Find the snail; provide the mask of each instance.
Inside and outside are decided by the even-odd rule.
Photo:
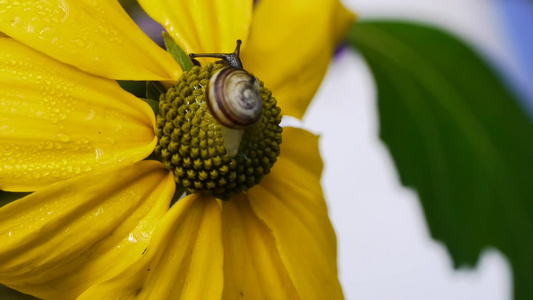
[[[206,92],[207,105],[214,118],[222,125],[228,128],[237,129],[244,129],[255,124],[261,119],[263,107],[263,101],[260,95],[260,86],[259,81],[256,77],[245,71],[239,57],[241,41],[237,39],[237,47],[233,53],[216,53],[196,54],[192,53],[189,55],[195,64],[199,63],[193,58],[200,57],[209,57],[220,58],[225,62],[226,66],[215,73],[210,79]]]
[[[259,80],[246,71],[230,67],[219,69],[210,79],[206,92],[207,103],[210,111],[217,121],[224,126],[236,129],[243,129],[258,122],[262,114],[263,105],[261,97],[259,93],[260,89]]]

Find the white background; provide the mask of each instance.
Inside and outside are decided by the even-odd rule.
[[[451,259],[443,245],[431,239],[420,204],[415,192],[402,187],[388,151],[378,138],[378,122],[375,86],[370,72],[363,59],[353,51],[345,51],[332,63],[325,80],[304,120],[304,127],[321,135],[321,150],[325,163],[323,182],[330,209],[330,215],[338,236],[340,278],[347,299],[370,300],[421,299],[426,300],[451,299],[455,300],[466,299],[500,300],[511,299],[512,274],[506,258],[494,249],[487,249],[480,259],[477,268],[454,270]],[[519,73],[518,65],[510,54],[501,19],[493,0],[345,0],[344,4],[363,18],[382,17],[417,20],[439,25],[466,39],[480,50],[496,64],[512,72]]]

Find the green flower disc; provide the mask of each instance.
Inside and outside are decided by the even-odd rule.
[[[228,199],[230,195],[245,191],[259,183],[264,176],[269,173],[280,152],[280,146],[282,139],[282,129],[279,125],[281,120],[281,111],[271,93],[260,81],[260,95],[263,101],[263,112],[260,121],[254,125],[245,129],[242,138],[238,152],[233,158],[228,155],[223,140],[222,127],[210,113],[205,98],[205,90],[211,77],[216,71],[224,66],[220,64],[209,64],[203,67],[194,67],[189,71],[184,72],[176,84],[160,97],[156,134],[159,140],[154,152],[160,156],[164,165],[173,172],[176,183],[182,185],[190,193],[205,192],[213,195],[221,199]]]

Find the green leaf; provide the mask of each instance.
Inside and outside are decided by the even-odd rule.
[[[508,257],[513,267],[515,299],[533,299],[532,267],[533,245],[533,124],[485,61],[464,43],[441,30],[420,25],[392,22],[369,21],[354,25],[348,37],[349,41],[366,59],[374,75],[377,86],[381,138],[387,145],[397,166],[402,184],[417,189],[433,237],[445,243],[456,265],[475,265],[483,248],[496,247]]]
[[[148,81],[146,84],[146,98],[149,99],[159,102],[161,94],[165,94],[166,90],[164,86],[159,82],[153,81]]]
[[[174,40],[167,32],[163,32],[163,36],[167,50],[175,59],[180,65],[183,71],[187,71],[191,69],[192,69],[193,65],[188,55],[176,44]]]
[[[126,81],[121,80],[117,81],[122,88],[132,94],[139,98],[145,97],[146,93],[146,85],[145,81]]]

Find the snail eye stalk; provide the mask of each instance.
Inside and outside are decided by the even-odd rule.
[[[229,66],[238,69],[243,69],[242,63],[240,59],[240,47],[243,42],[239,39],[236,43],[237,43],[236,48],[233,53],[203,53],[199,54],[191,53],[189,55],[190,59],[192,60],[194,65],[199,66],[201,65],[195,58],[203,57],[214,58],[218,58],[222,60]]]

